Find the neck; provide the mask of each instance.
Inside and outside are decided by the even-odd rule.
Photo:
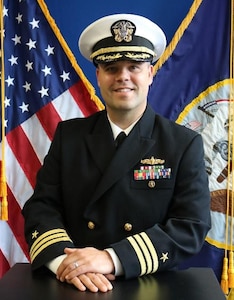
[[[114,109],[114,108],[107,105],[106,106],[106,110],[109,117],[112,122],[120,128],[124,130],[127,128],[139,119],[143,114],[146,108],[146,102],[144,106],[139,106],[134,108],[136,109]]]
[[[111,121],[120,128],[124,130],[130,126],[139,119],[142,115],[142,113],[136,115],[135,113],[133,116],[132,116],[128,114],[121,112],[123,113],[117,114],[112,114],[107,111],[108,115]]]

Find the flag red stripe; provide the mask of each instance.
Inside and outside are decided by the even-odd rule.
[[[41,166],[41,164],[30,142],[21,127],[22,126],[19,126],[15,128],[15,129],[8,133],[6,137],[10,147],[24,172],[27,178],[32,186],[33,187],[35,186],[36,176],[37,172]]]
[[[10,266],[7,260],[0,249],[0,279],[10,268]]]
[[[43,128],[48,136],[50,140],[52,140],[56,128],[59,121],[61,121],[61,119],[59,115],[54,107],[51,103],[49,103],[39,110],[36,114],[41,123]]]
[[[8,223],[15,237],[26,257],[29,259],[28,248],[26,241],[24,237],[24,219],[21,213],[21,209],[10,189],[8,187],[8,193],[7,197],[8,201],[8,217],[9,215]]]
[[[91,100],[90,99],[90,95],[85,86],[83,82],[80,79],[80,81],[73,85],[69,90],[74,99],[78,105],[84,116],[88,116],[98,111],[99,110],[95,102]]]

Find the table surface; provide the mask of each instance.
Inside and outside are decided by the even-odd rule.
[[[114,289],[106,293],[92,293],[88,291],[84,292],[77,291],[72,285],[59,282],[52,273],[41,275],[32,274],[30,264],[20,263],[11,268],[0,281],[0,299],[3,300],[81,300],[224,300],[226,299],[214,274],[212,269],[206,268],[192,268],[181,271],[168,271],[145,276],[139,278],[127,280],[117,280],[113,282]]]

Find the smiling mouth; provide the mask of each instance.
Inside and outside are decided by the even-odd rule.
[[[118,88],[113,91],[117,92],[129,92],[133,90],[132,88]]]

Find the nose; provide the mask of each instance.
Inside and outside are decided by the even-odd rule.
[[[120,68],[117,73],[116,76],[116,81],[122,82],[124,81],[128,81],[130,78],[130,74],[128,69],[124,67],[122,68]]]

